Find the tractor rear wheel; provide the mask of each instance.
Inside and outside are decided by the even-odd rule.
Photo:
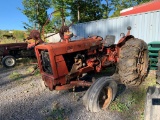
[[[118,72],[120,77],[120,81],[127,86],[137,86],[141,84],[141,83],[145,78],[148,71],[148,48],[146,43],[142,40],[136,38],[132,38],[127,41],[126,42],[120,49],[119,57],[118,68],[119,71]]]
[[[117,92],[117,84],[112,78],[108,77],[102,77],[98,79],[91,85],[91,86],[87,91],[84,96],[83,99],[83,103],[88,111],[95,112],[97,112],[101,110],[105,110],[109,105],[113,99],[114,99]]]
[[[16,59],[12,56],[8,55],[10,56],[5,56],[2,60],[2,65],[7,68],[9,68],[14,67],[16,63]]]

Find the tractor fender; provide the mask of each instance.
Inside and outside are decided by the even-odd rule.
[[[127,41],[132,38],[134,38],[134,36],[132,35],[128,35],[126,36],[121,38],[118,43],[117,46],[120,47],[124,45],[126,41]]]

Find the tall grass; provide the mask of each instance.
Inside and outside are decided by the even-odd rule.
[[[13,36],[17,39],[11,39],[13,38],[6,39],[8,38],[3,37],[3,35],[10,35],[12,34],[8,32],[10,31],[4,30],[0,30],[0,44],[9,43],[23,42],[24,42],[25,35],[23,35],[27,32],[26,31],[14,30],[12,30],[13,34],[12,32]]]

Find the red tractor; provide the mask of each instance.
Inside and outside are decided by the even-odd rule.
[[[130,34],[131,27],[128,27],[128,31],[127,35],[122,34],[122,38],[119,40],[118,44],[114,44],[116,38],[112,35],[108,35],[103,41],[103,38],[99,36],[93,36],[74,41],[70,41],[71,34],[69,34],[69,31],[63,34],[63,41],[56,43],[43,43],[35,47],[35,51],[41,75],[45,85],[47,87],[51,90],[64,90],[69,89],[80,86],[85,87],[89,87],[89,88],[83,98],[84,104],[88,110],[92,112],[96,112],[100,110],[106,109],[110,103],[114,98],[117,92],[117,84],[121,83],[127,86],[137,86],[141,84],[144,80],[147,73],[148,67],[148,53],[147,44],[142,40],[136,38]],[[117,69],[113,76],[109,77],[102,77],[94,81],[88,81],[86,75],[91,72],[97,73],[104,69],[108,69],[108,66],[115,64]]]

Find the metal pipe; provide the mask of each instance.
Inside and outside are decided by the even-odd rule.
[[[80,81],[71,81],[70,84],[68,84],[60,86],[56,86],[55,89],[56,90],[66,90],[70,89],[74,87],[79,87],[80,86],[84,87],[88,87],[92,85],[92,82]]]

